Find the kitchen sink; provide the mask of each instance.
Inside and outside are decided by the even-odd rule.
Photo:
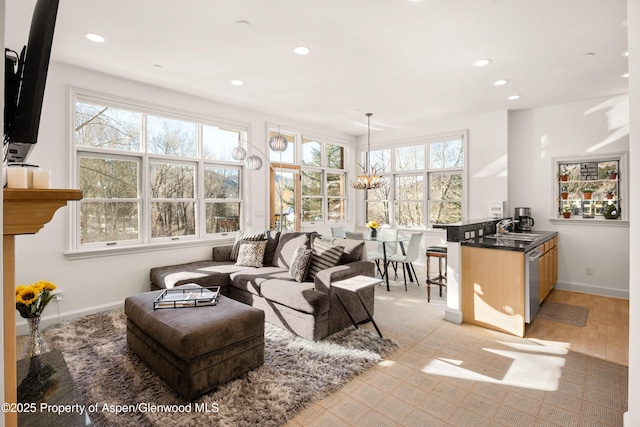
[[[523,233],[509,233],[505,234],[495,234],[483,236],[485,237],[499,239],[517,240],[528,241],[534,241],[541,237],[539,234]]]

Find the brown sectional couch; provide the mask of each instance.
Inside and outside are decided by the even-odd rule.
[[[205,287],[220,286],[222,294],[241,302],[263,310],[266,321],[308,339],[319,340],[352,324],[347,314],[331,289],[331,283],[358,275],[374,276],[374,264],[365,260],[364,242],[356,240],[322,237],[315,233],[266,231],[268,241],[262,267],[239,267],[230,258],[233,245],[214,247],[211,260],[154,268],[150,270],[151,290],[169,288],[188,283],[196,283]],[[300,245],[312,246],[315,238],[321,238],[344,248],[338,265],[320,271],[313,280],[298,282],[291,277],[289,268],[293,252]],[[356,295],[341,293],[342,298],[356,322],[365,321],[368,317]],[[361,294],[369,312],[374,315],[374,288],[370,288]]]

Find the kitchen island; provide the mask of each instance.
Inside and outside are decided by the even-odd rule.
[[[503,236],[492,234],[480,236],[461,241],[461,306],[464,322],[524,337],[525,325],[530,322],[539,306],[554,286],[557,279],[557,232],[541,231],[533,231],[520,236],[516,233],[509,233]]]

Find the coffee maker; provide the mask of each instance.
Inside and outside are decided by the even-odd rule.
[[[515,225],[516,232],[530,232],[534,225],[534,221],[531,215],[531,208],[527,207],[516,207],[514,214],[514,219],[519,221]]]

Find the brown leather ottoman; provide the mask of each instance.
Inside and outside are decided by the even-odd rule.
[[[176,391],[183,398],[191,400],[263,364],[264,360],[264,312],[260,310],[220,295],[217,305],[188,308],[153,309],[153,302],[163,291],[152,291],[130,297],[125,300],[125,313],[127,317],[127,342],[131,349]]]

